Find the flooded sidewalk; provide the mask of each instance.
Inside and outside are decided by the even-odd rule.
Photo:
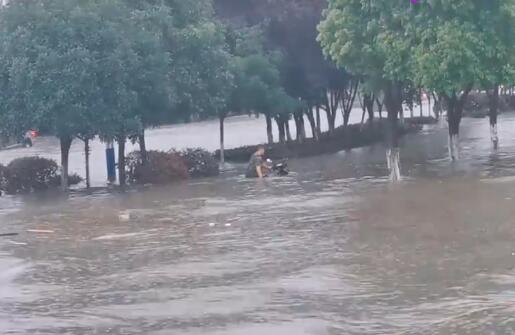
[[[463,161],[453,165],[446,160],[445,128],[427,128],[423,134],[403,138],[403,171],[406,181],[394,186],[385,179],[384,148],[379,146],[289,162],[294,173],[289,177],[247,181],[241,174],[244,168],[239,166],[219,177],[115,194],[100,190],[91,194],[72,192],[69,197],[47,196],[0,198],[0,232],[14,232],[20,235],[0,239],[0,329],[7,334],[91,334],[210,335],[307,334],[311,335],[364,334],[515,334],[515,225],[515,117],[506,114],[500,122],[501,151],[491,153],[487,120],[465,120],[463,128]]]

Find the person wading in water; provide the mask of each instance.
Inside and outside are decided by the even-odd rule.
[[[265,148],[263,145],[259,145],[255,153],[251,157],[247,168],[246,175],[247,178],[262,178],[268,176],[268,169],[264,162]]]

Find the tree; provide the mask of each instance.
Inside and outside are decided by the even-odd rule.
[[[515,82],[514,59],[513,60],[514,49],[512,41],[515,31],[515,18],[511,2],[503,2],[499,3],[494,1],[491,5],[490,9],[497,18],[494,22],[485,22],[483,33],[488,41],[488,48],[484,54],[482,62],[483,70],[486,75],[482,77],[479,83],[480,88],[486,90],[489,98],[489,119],[491,140],[494,150],[498,149],[499,139],[497,129],[497,122],[499,103],[499,91],[501,85],[509,85]]]
[[[253,109],[252,98],[246,95],[252,94],[252,90],[247,86],[253,75],[247,71],[247,66],[251,58],[257,55],[266,59],[263,48],[262,32],[261,27],[257,26],[251,27],[242,26],[226,23],[225,32],[225,37],[229,53],[227,65],[230,71],[232,78],[232,84],[228,89],[226,96],[225,108],[219,108],[218,113],[220,132],[220,161],[222,165],[225,163],[224,150],[225,127],[224,126],[225,119],[230,115],[237,115],[247,113]]]
[[[143,12],[129,8],[120,1],[99,0],[87,2],[76,0],[51,0],[44,2],[13,2],[2,12],[3,72],[5,92],[14,92],[13,97],[2,96],[2,103],[7,115],[23,115],[21,123],[43,127],[61,140],[62,187],[67,187],[69,149],[74,138],[79,137],[86,141],[86,154],[89,140],[97,134],[104,138],[117,139],[119,144],[119,165],[120,183],[124,185],[124,153],[125,139],[129,134],[136,133],[151,116],[141,112],[167,95],[161,93],[168,83],[161,74],[166,72],[167,59],[155,32],[143,24],[152,11]]]
[[[66,190],[68,183],[68,159],[70,147],[74,137],[81,133],[89,132],[94,111],[101,110],[103,92],[97,85],[96,75],[98,71],[93,50],[95,44],[105,41],[99,27],[101,21],[97,16],[96,3],[92,3],[87,6],[79,6],[77,1],[54,0],[45,2],[12,2],[1,12],[2,66],[3,88],[1,102],[4,116],[19,125],[45,128],[52,134],[59,138],[61,149],[61,186]]]
[[[411,49],[414,37],[411,32],[410,6],[408,2],[400,0],[380,0],[371,2],[358,0],[329,0],[329,8],[325,11],[324,19],[319,26],[320,33],[318,38],[326,55],[336,62],[339,67],[344,69],[353,75],[363,78],[367,86],[380,85],[384,98],[384,103],[388,112],[387,131],[387,161],[390,172],[390,178],[395,181],[400,179],[398,128],[398,116],[402,109],[402,100],[403,84],[410,80],[412,69]]]
[[[280,115],[287,115],[293,111],[297,105],[294,99],[287,95],[280,83],[280,75],[278,69],[270,59],[262,55],[257,54],[239,59],[239,76],[236,82],[236,90],[233,96],[239,100],[240,106],[244,110],[262,113],[265,117],[267,128],[267,138],[269,145],[274,142],[272,130],[272,120]]]
[[[459,128],[462,117],[464,103],[471,89],[476,85],[487,86],[491,89],[499,84],[505,77],[504,73],[507,62],[509,39],[513,37],[511,10],[513,3],[509,1],[491,0],[493,1],[469,0],[452,1],[448,0],[440,0],[418,3],[415,7],[416,28],[419,41],[414,52],[416,56],[416,64],[415,79],[424,87],[435,92],[446,102],[449,130],[449,153],[451,160],[459,159]]]
[[[278,0],[274,1],[250,0],[215,0],[218,15],[228,22],[239,27],[249,25],[258,25],[264,30],[264,49],[278,51],[281,55],[281,61],[277,64],[281,80],[281,85],[289,96],[299,101],[303,108],[296,110],[293,116],[296,123],[298,136],[301,141],[305,136],[304,121],[304,114],[309,122],[315,138],[320,135],[320,109],[325,108],[331,131],[335,128],[335,118],[342,103],[341,99],[335,102],[334,109],[328,108],[327,96],[335,91],[331,85],[335,78],[346,75],[325,59],[316,40],[317,32],[316,27],[322,16],[322,11],[326,5],[326,0]],[[354,96],[353,92],[343,95],[346,91],[338,90],[338,97]],[[282,117],[281,125],[288,125]],[[350,90],[354,89],[355,85],[347,85]]]
[[[132,45],[137,61],[132,69],[129,86],[137,95],[136,104],[133,111],[141,123],[141,127],[137,133],[130,138],[139,143],[142,162],[146,164],[148,160],[145,137],[145,128],[158,126],[169,120],[168,114],[175,100],[173,78],[167,74],[172,60],[170,53],[165,46],[166,42],[165,37],[169,34],[168,23],[172,20],[169,8],[160,4],[155,5],[141,0],[131,8],[131,19],[133,23],[131,30],[127,32],[127,37],[132,41]]]
[[[200,119],[219,114],[224,109],[232,82],[232,74],[229,68],[229,57],[224,38],[224,29],[214,16],[211,0],[204,0],[189,2],[173,0],[159,1],[146,0],[144,1],[131,1],[131,6],[137,10],[136,24],[146,28],[141,33],[145,38],[139,40],[145,42],[139,50],[147,55],[141,58],[151,63],[141,63],[134,73],[134,89],[138,95],[138,108],[136,114],[141,123],[141,129],[137,135],[143,162],[146,160],[144,134],[146,128],[179,121],[189,121],[193,119]]]

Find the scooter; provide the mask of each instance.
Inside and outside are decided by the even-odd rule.
[[[267,158],[267,163],[270,168],[270,170],[274,172],[275,175],[280,176],[287,176],[290,172],[288,167],[287,160],[282,160],[276,163],[272,162],[272,160],[268,159]]]

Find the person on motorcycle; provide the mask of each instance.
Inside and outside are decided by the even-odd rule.
[[[32,131],[29,130],[24,134],[22,143],[24,147],[31,147],[33,146],[32,135]]]
[[[255,153],[251,157],[247,168],[246,175],[247,178],[262,178],[267,176],[269,172],[269,169],[264,160],[265,151],[265,147],[263,145],[259,145]]]

